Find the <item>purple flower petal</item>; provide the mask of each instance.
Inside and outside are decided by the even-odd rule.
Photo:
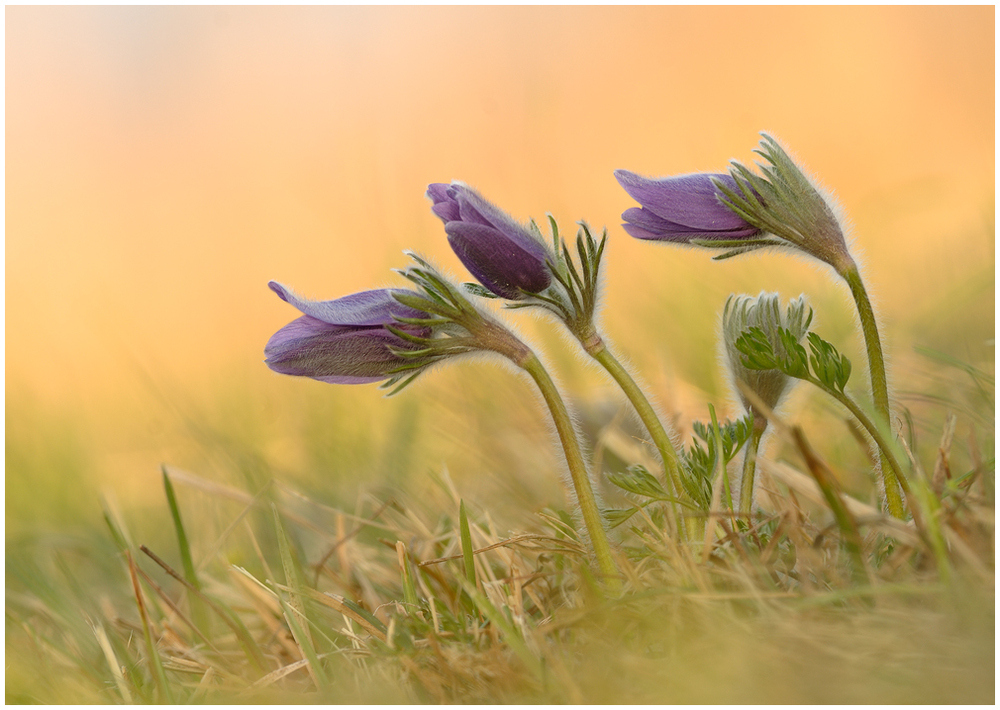
[[[391,289],[379,289],[360,292],[329,301],[314,301],[296,296],[290,289],[272,280],[268,285],[274,291],[285,301],[289,303],[305,314],[328,324],[350,326],[381,326],[395,323],[393,316],[418,318],[427,316],[422,312],[398,303],[393,297]]]
[[[356,384],[374,382],[386,379],[391,371],[407,361],[390,351],[390,347],[405,348],[407,343],[381,327],[351,328],[329,324],[307,315],[303,315],[274,334],[265,347],[266,363],[272,370],[284,374],[309,377],[336,384]]]
[[[617,170],[615,177],[628,194],[642,205],[643,210],[629,209],[622,215],[634,228],[627,231],[639,238],[679,242],[687,242],[694,238],[727,240],[754,237],[760,231],[742,219],[720,201],[713,179],[719,180],[734,190],[739,190],[731,175],[703,173],[658,179],[647,178],[625,170]]]
[[[457,201],[450,196],[452,189],[450,185],[442,183],[435,183],[428,186],[427,195],[432,201],[432,211],[445,223],[460,219],[460,211]]]
[[[274,371],[284,374],[309,377],[334,384],[353,384],[373,382],[390,378],[395,370],[409,361],[391,350],[412,350],[420,347],[401,338],[387,329],[390,325],[423,337],[429,337],[432,331],[426,327],[399,324],[393,316],[424,318],[427,313],[401,305],[392,296],[393,290],[383,289],[361,292],[330,301],[318,302],[300,298],[282,285],[273,281],[268,284],[282,299],[293,305],[305,314],[283,327],[272,336],[265,347],[266,364]]]
[[[461,183],[455,182],[449,185],[434,183],[429,186],[427,192],[433,203],[432,211],[444,221],[450,244],[470,273],[488,289],[497,295],[512,300],[523,298],[525,293],[539,293],[550,285],[552,277],[547,265],[548,251],[527,229],[469,187]]]
[[[627,221],[623,226],[631,236],[641,239],[667,241],[679,243],[689,243],[692,239],[713,240],[732,240],[753,237],[759,234],[759,230],[752,226],[746,225],[740,229],[713,231],[694,228],[668,221],[644,208],[630,208],[621,215]]]
[[[536,293],[545,289],[551,283],[551,275],[544,261],[544,256],[516,241],[508,238],[505,234],[491,227],[465,222],[449,222],[445,228],[452,249],[470,272],[480,283],[492,292],[504,298],[515,300],[523,297],[523,292]]]

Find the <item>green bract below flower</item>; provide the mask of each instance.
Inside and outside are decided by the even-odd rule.
[[[854,268],[854,262],[848,250],[841,225],[829,203],[822,193],[794,162],[778,142],[766,133],[755,151],[766,162],[757,164],[763,175],[758,175],[736,160],[730,166],[730,174],[739,189],[734,190],[725,180],[714,178],[714,183],[724,204],[741,218],[767,235],[775,237],[751,246],[784,246],[801,251],[829,264],[842,274]],[[736,254],[750,249],[737,249]]]

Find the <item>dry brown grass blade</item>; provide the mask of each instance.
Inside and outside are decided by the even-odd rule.
[[[971,569],[985,581],[989,582],[992,586],[994,579],[994,574],[986,565],[975,552],[955,530],[951,526],[945,525],[943,526],[944,535],[949,547],[970,566]]]
[[[148,657],[147,659],[154,682],[162,694],[163,698],[170,698],[170,689],[155,649],[153,637],[153,626],[150,619],[138,575],[138,569],[130,550],[126,550],[125,553],[135,598],[137,602]]]
[[[921,546],[921,540],[912,522],[905,522],[883,514],[875,508],[842,492],[841,497],[852,516],[866,525],[909,546]],[[758,466],[775,480],[808,500],[815,505],[826,507],[825,499],[818,485],[814,479],[785,463],[762,458],[758,462]]]
[[[304,659],[291,663],[271,672],[257,680],[237,696],[239,698],[246,698],[278,681],[296,671],[308,667],[308,660]]]
[[[516,546],[529,541],[545,541],[558,547],[546,548],[546,551],[550,551],[562,553],[582,553],[582,548],[569,544],[569,541],[537,534],[524,534],[501,541],[473,551],[474,556],[494,549],[511,546]],[[455,555],[419,562],[417,566],[422,567],[440,564],[445,562],[462,559],[462,553]]]
[[[310,588],[304,588],[299,591],[315,601],[332,609],[346,616],[360,625],[372,636],[382,642],[386,642],[386,635],[364,617],[353,610],[335,595],[325,594]],[[276,588],[286,591],[293,591],[284,585],[274,584]]]
[[[936,495],[940,496],[944,488],[946,480],[951,479],[950,462],[950,453],[957,426],[958,417],[950,413],[946,419],[939,447],[932,478],[932,488]]]
[[[872,579],[872,572],[863,553],[863,543],[856,518],[844,503],[844,495],[839,483],[828,466],[811,446],[800,427],[795,426],[791,428],[792,437],[812,476],[816,480],[827,505],[833,513],[836,520],[846,547],[855,560],[856,568],[854,572],[859,579],[864,578]]]
[[[244,591],[257,614],[257,617],[267,629],[272,639],[282,648],[289,658],[295,658],[299,656],[299,648],[290,637],[290,633],[285,624],[281,606],[272,590],[251,575],[246,570],[233,565],[229,570],[231,576]]]
[[[393,502],[391,499],[386,501],[372,514],[368,520],[358,525],[350,532],[345,534],[342,528],[343,522],[345,518],[344,514],[337,514],[337,539],[324,555],[313,566],[315,570],[314,586],[318,584],[320,572],[331,556],[341,550],[342,546],[351,539],[358,535],[366,526],[374,523]]]
[[[169,596],[143,569],[136,568],[143,580],[164,602],[177,617],[187,626],[215,653],[221,655],[219,651],[197,626],[188,618],[174,601]]]
[[[218,604],[198,589],[143,544],[139,549],[148,556],[170,575],[210,607],[234,633],[238,637],[242,639],[244,646],[252,657],[259,670],[263,671],[266,667],[265,661],[261,656],[253,639],[248,636],[246,631],[240,628]]]
[[[111,670],[115,682],[123,701],[127,704],[132,704],[133,700],[126,681],[122,672],[122,667],[118,660],[105,630],[101,624],[95,623],[90,623],[99,645]]]

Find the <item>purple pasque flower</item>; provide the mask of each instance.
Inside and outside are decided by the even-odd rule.
[[[314,301],[301,298],[279,283],[272,281],[267,284],[278,296],[298,309],[304,314],[275,333],[265,347],[266,363],[269,368],[283,374],[309,377],[333,384],[358,384],[390,379],[405,366],[412,365],[412,361],[397,354],[394,350],[414,350],[419,348],[388,330],[387,325],[423,337],[429,334],[430,329],[400,323],[396,318],[428,318],[426,313],[399,303],[393,296],[394,289],[382,289],[364,291],[328,301]]]
[[[614,174],[619,183],[631,197],[640,203],[641,207],[627,209],[622,216],[626,221],[623,226],[630,235],[640,239],[687,243],[694,241],[730,242],[747,240],[752,242],[760,238],[762,231],[741,218],[720,200],[721,194],[714,183],[715,179],[736,190],[736,181],[728,174],[701,173],[663,178],[647,178],[626,170],[617,170]]]
[[[456,254],[472,275],[491,292],[506,299],[515,300],[543,291],[551,284],[552,276],[547,263],[549,253],[545,245],[525,227],[518,223],[509,215],[487,201],[475,190],[459,182],[449,184],[437,183],[429,185],[427,195],[433,202],[432,211],[443,221],[450,245]]]

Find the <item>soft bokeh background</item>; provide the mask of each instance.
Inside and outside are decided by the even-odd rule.
[[[428,182],[464,179],[521,220],[553,213],[567,230],[579,218],[610,229],[604,325],[681,429],[728,399],[715,357],[716,315],[730,291],[810,293],[824,334],[864,363],[845,293],[824,271],[791,256],[769,255],[714,263],[703,253],[635,242],[619,227],[619,214],[633,204],[612,178],[616,167],[657,175],[723,168],[731,157],[749,162],[760,130],[773,131],[838,198],[850,220],[882,318],[899,399],[934,372],[912,347],[925,346],[992,371],[994,308],[994,8],[600,8],[596,7],[80,8],[8,7],[6,19],[6,532],[58,528],[99,519],[98,493],[113,490],[125,507],[158,506],[164,523],[158,464],[168,462],[213,480],[298,479],[328,500],[350,499],[359,486],[449,469],[463,491],[482,500],[515,484],[524,501],[559,497],[552,462],[519,443],[517,429],[546,426],[526,384],[495,368],[470,362],[438,369],[400,397],[385,402],[375,387],[338,388],[276,376],[261,363],[268,336],[297,314],[265,287],[274,278],[309,296],[324,299],[399,281],[389,270],[407,264],[402,249],[415,249],[465,279],[423,194]],[[541,346],[584,413],[616,399],[603,378],[578,360],[563,340],[518,312],[521,331]],[[529,483],[508,483],[496,474],[499,466],[516,468]]]

